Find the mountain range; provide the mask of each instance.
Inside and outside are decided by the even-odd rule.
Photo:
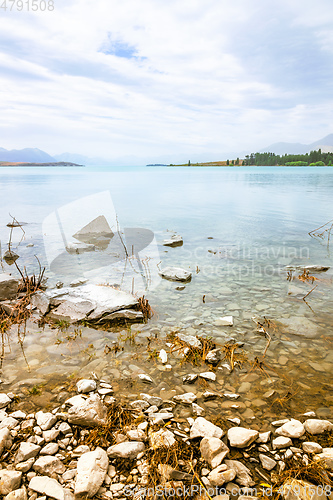
[[[94,157],[88,157],[83,155],[72,153],[64,153],[51,156],[47,153],[37,148],[27,148],[20,150],[7,150],[0,147],[0,162],[19,162],[40,163],[63,162],[71,162],[86,165],[94,165],[103,166],[112,165],[119,166],[142,165],[148,163],[162,163],[166,164],[175,163],[187,163],[189,159],[194,162],[221,160],[240,158],[244,158],[247,154],[258,152],[270,152],[281,155],[286,154],[303,154],[320,148],[324,152],[333,152],[333,133],[310,144],[280,142],[272,144],[257,151],[243,151],[223,152],[219,154],[200,154],[194,155],[190,158],[183,154],[175,156],[170,154],[157,157],[152,157],[140,158],[133,156],[125,156],[118,158],[109,159]]]

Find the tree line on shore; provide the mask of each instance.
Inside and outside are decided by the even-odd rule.
[[[271,152],[259,153],[251,153],[251,155],[246,155],[244,160],[242,161],[242,165],[273,166],[283,165],[290,166],[333,166],[333,153],[323,153],[320,149],[304,154],[286,154],[281,156]]]

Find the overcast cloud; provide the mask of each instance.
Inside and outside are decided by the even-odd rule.
[[[110,158],[132,155],[145,160],[155,157],[188,155],[192,159],[203,154],[219,160],[225,151],[255,150],[278,141],[310,143],[332,132],[333,0],[118,0],[54,0],[54,10],[50,12],[19,12],[0,9],[0,147],[11,148],[37,147],[53,154],[68,152]]]

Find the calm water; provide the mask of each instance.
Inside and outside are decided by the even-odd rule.
[[[157,331],[162,336],[175,329],[189,334],[212,337],[222,345],[231,337],[242,342],[249,359],[262,354],[267,342],[257,331],[252,316],[262,320],[264,316],[272,321],[270,332],[272,340],[265,359],[267,374],[249,367],[230,375],[220,370],[217,383],[211,390],[242,390],[244,404],[239,410],[247,418],[267,413],[263,393],[272,387],[281,398],[287,393],[297,394],[300,409],[317,409],[324,417],[329,415],[333,391],[330,382],[333,369],[332,342],[333,308],[332,269],[318,276],[317,287],[309,296],[306,304],[301,298],[315,286],[297,279],[288,283],[285,266],[316,264],[332,266],[333,260],[325,241],[319,241],[310,237],[308,232],[333,218],[333,170],[329,168],[240,167],[236,168],[178,168],[144,167],[120,169],[97,168],[0,168],[1,203],[0,222],[0,236],[3,252],[8,240],[10,214],[27,223],[23,240],[18,247],[19,262],[31,271],[36,268],[33,255],[37,254],[47,266],[63,246],[58,227],[59,219],[65,232],[68,236],[85,225],[89,217],[116,212],[120,228],[138,228],[149,230],[155,239],[152,243],[152,258],[147,259],[150,275],[156,277],[146,294],[156,314],[147,326],[132,329],[142,331],[138,338]],[[128,345],[117,358],[105,358],[104,345],[116,337],[116,333],[102,333],[84,329],[79,346],[55,345],[56,333],[52,330],[39,331],[31,326],[36,331],[26,338],[26,351],[32,380],[43,380],[52,375],[88,374],[91,369],[100,369],[99,375],[126,378],[136,373],[128,357],[132,347]],[[123,261],[114,255],[122,249],[107,247],[96,253],[80,255],[78,268],[61,260],[59,265],[47,270],[51,286],[60,279],[67,285],[73,278],[85,276],[96,282],[120,282]],[[163,367],[140,358],[134,365],[155,377],[154,389],[156,393],[179,386],[179,392],[194,389],[180,385],[179,375],[193,371],[189,367],[180,369],[171,355],[172,372],[164,372]],[[13,386],[29,375],[20,351],[11,345],[4,368],[4,381]],[[157,279],[158,267],[179,266],[192,271],[194,279],[182,290],[176,290],[177,283]],[[162,246],[163,239],[171,235],[170,231],[183,235],[183,247],[169,248]],[[126,269],[122,286],[126,289],[133,288],[133,269]],[[234,327],[220,327],[218,321],[224,315],[234,316]],[[14,248],[23,235],[17,228],[13,234]],[[134,291],[142,292],[142,284],[135,278]],[[108,267],[109,260],[114,259],[113,265]],[[56,211],[58,217],[48,217]],[[93,343],[92,353],[87,346]]]

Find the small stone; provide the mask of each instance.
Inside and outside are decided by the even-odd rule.
[[[205,361],[206,362],[211,364],[214,365],[218,364],[222,357],[220,349],[214,349],[210,351],[209,351],[206,356]]]
[[[333,429],[333,425],[330,421],[326,420],[314,419],[308,419],[304,422],[304,426],[305,430],[311,434],[315,435],[320,434],[326,431],[329,431]]]
[[[194,402],[195,402],[197,398],[195,394],[191,392],[189,392],[184,394],[175,396],[174,395],[173,400],[179,403],[190,405]]]
[[[57,417],[51,413],[45,413],[41,411],[40,411],[36,413],[35,418],[36,416],[37,425],[43,430],[49,430],[57,421]]]
[[[107,449],[107,453],[109,457],[114,458],[112,457],[128,458],[132,459],[137,457],[137,455],[145,450],[145,446],[143,442],[130,441],[126,441],[121,443],[113,445]]]
[[[9,403],[11,403],[11,398],[8,397],[7,394],[3,393],[0,393],[0,409],[5,407],[8,406]]]
[[[314,442],[303,442],[302,445],[303,451],[306,453],[313,453],[317,454],[318,453],[322,453],[323,449],[318,443]]]
[[[185,270],[181,268],[171,267],[167,267],[162,270],[158,274],[163,278],[172,281],[188,282],[191,281],[192,276],[191,272]]]
[[[188,374],[183,377],[183,384],[191,384],[195,382],[197,380],[198,376],[197,374]]]
[[[28,472],[31,468],[35,461],[35,458],[33,457],[23,462],[17,463],[15,466],[16,470],[20,471],[24,473]]]
[[[14,491],[5,496],[3,500],[27,500],[27,495],[26,488],[23,486],[22,488],[14,490]]]
[[[147,438],[146,433],[143,431],[139,429],[132,429],[128,431],[127,432],[127,438],[133,441],[145,441]]]
[[[8,428],[4,428],[0,430],[0,457],[5,449],[7,449],[11,448],[12,444],[12,439],[10,431]]]
[[[277,462],[271,458],[263,454],[259,454],[259,458],[263,468],[269,471],[273,469],[277,464]]]
[[[15,462],[19,463],[28,460],[28,459],[36,456],[39,452],[41,448],[40,446],[31,443],[25,442],[21,442],[16,455],[15,458]]]
[[[71,423],[82,426],[87,426],[89,427],[94,426],[105,425],[107,417],[107,410],[106,406],[102,404],[100,397],[96,394],[91,394],[87,400],[84,400],[84,403],[77,406],[73,406],[68,412],[68,422]]]
[[[272,446],[273,450],[277,449],[281,449],[286,448],[290,446],[292,446],[292,441],[290,438],[281,436],[276,438],[272,440]]]
[[[109,464],[109,460],[106,452],[101,448],[97,447],[96,450],[83,454],[79,459],[77,465],[77,474],[75,482],[75,497],[78,498],[86,497],[90,498],[95,495],[103,483],[107,473]]]
[[[46,495],[57,500],[68,500],[65,496],[67,490],[66,490],[59,484],[57,480],[46,476],[36,476],[31,478],[28,488],[41,494]]]
[[[20,488],[22,476],[22,472],[13,470],[2,469],[1,471],[0,469],[0,494],[2,495],[6,495],[15,490],[19,488]]]
[[[193,439],[199,437],[215,437],[220,439],[224,434],[222,429],[204,418],[205,417],[197,417],[191,427],[190,432],[190,438]]]
[[[46,443],[48,443],[55,440],[58,436],[60,434],[60,430],[56,429],[50,429],[52,430],[44,431],[43,430],[42,436],[43,434],[43,439],[44,439]]]
[[[148,383],[153,383],[153,379],[148,375],[144,374],[138,374],[138,378],[143,382]]]
[[[77,389],[79,393],[87,393],[93,391],[95,391],[97,386],[95,380],[83,379],[82,379],[77,382]]]
[[[163,349],[161,349],[159,353],[159,358],[162,363],[165,364],[167,363],[168,357],[166,351]]]
[[[231,316],[224,316],[219,318],[215,321],[215,325],[220,326],[233,326],[233,317]]]
[[[148,394],[142,393],[141,392],[140,396],[142,399],[151,405],[155,405],[158,407],[160,407],[161,406],[163,402],[162,398],[156,396],[152,396]]]
[[[50,456],[43,456],[37,459],[33,466],[33,468],[36,472],[46,476],[52,476],[53,473],[59,474],[63,474],[66,470],[66,468],[61,461],[57,458],[49,455]]]
[[[200,377],[206,380],[215,382],[216,380],[216,374],[213,372],[202,372],[204,373],[200,373],[199,376]]]
[[[52,442],[50,442],[40,450],[40,455],[53,455],[57,453],[59,449],[59,447],[58,443]]]
[[[201,440],[200,447],[201,454],[203,459],[213,468],[215,468],[221,464],[227,454],[229,453],[229,449],[220,439],[212,437],[206,437]]]
[[[250,445],[254,441],[258,438],[259,432],[255,430],[248,429],[243,427],[234,427],[229,429],[227,434],[229,442],[230,442],[230,446],[239,448],[243,448]]]
[[[212,470],[208,476],[209,482],[210,482],[212,486],[222,486],[224,483],[232,481],[236,476],[236,472],[232,469],[228,469],[226,465],[222,464],[223,465],[220,465],[216,468]]]
[[[16,419],[11,417],[11,416],[7,416],[9,417],[4,418],[0,424],[0,429],[4,428],[13,429],[18,425],[19,425],[19,421]]]
[[[269,440],[271,435],[271,431],[266,431],[268,432],[259,433],[259,436],[256,441],[258,443],[267,443]]]
[[[326,466],[330,471],[333,471],[333,448],[323,448],[323,449],[322,453],[317,454],[312,457],[316,460],[321,460]]]
[[[198,405],[199,404],[193,403],[192,404],[192,410],[193,414],[197,416],[201,416],[205,414],[205,409]]]
[[[149,441],[152,448],[156,449],[164,446],[169,447],[173,446],[176,442],[176,440],[173,433],[167,429],[160,429],[159,431],[155,432],[151,432],[149,436]]]
[[[291,438],[300,438],[305,432],[304,426],[300,421],[293,419],[284,424],[276,430],[276,434]]]
[[[234,470],[236,472],[237,478],[236,482],[240,485],[246,487],[250,487],[254,485],[255,483],[252,479],[251,475],[251,471],[241,462],[236,460],[227,460],[226,458],[225,463],[229,468]]]

